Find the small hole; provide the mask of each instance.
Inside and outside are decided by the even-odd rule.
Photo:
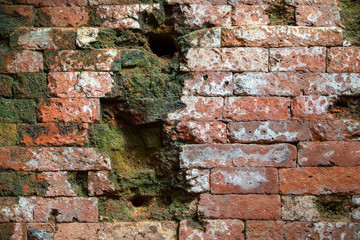
[[[161,34],[149,33],[147,35],[149,42],[151,51],[159,57],[170,58],[172,58],[177,51],[177,49],[170,35],[168,34]]]
[[[134,207],[138,207],[145,206],[149,204],[153,197],[149,196],[147,196],[135,195],[131,200],[131,202]]]

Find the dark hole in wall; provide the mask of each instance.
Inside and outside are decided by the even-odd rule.
[[[350,97],[342,96],[337,99],[329,108],[329,112],[336,118],[345,119],[360,119],[360,98],[358,97]]]
[[[145,196],[139,195],[135,195],[131,200],[133,206],[136,207],[146,206],[150,203],[153,198],[152,196]]]
[[[151,51],[157,55],[158,57],[167,58],[172,58],[177,51],[177,48],[173,41],[172,37],[168,34],[164,33],[148,33],[147,35]]]
[[[326,218],[339,218],[346,217],[348,214],[350,210],[350,198],[345,196],[326,195],[324,196],[319,196],[317,200],[316,201],[316,205],[321,217]]]

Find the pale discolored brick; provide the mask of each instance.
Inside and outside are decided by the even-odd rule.
[[[228,138],[230,142],[246,143],[251,142],[294,142],[305,141],[310,140],[310,131],[308,123],[306,122],[294,120],[287,121],[275,121],[259,122],[255,121],[247,122],[230,122],[228,125]]]
[[[283,196],[281,197],[282,205],[282,219],[284,220],[295,221],[319,221],[320,219],[320,214],[317,209],[316,202],[316,196]]]
[[[360,149],[360,142],[342,142],[330,141],[328,142],[309,142],[299,143],[298,148],[298,164],[301,166],[311,167],[320,166],[360,166],[360,152],[357,150]]]
[[[210,190],[210,171],[206,169],[202,170],[203,169],[190,169],[186,171],[185,177],[189,186],[188,191],[191,192],[198,193],[208,191]]]
[[[32,240],[37,240],[54,239],[54,234],[56,230],[55,229],[56,227],[54,223],[29,223],[27,224],[26,225],[28,238]]]
[[[352,214],[352,219],[357,222],[360,222],[360,206],[359,208],[356,208],[352,211],[351,216]]]
[[[111,170],[110,162],[110,158],[105,154],[96,153],[95,149],[89,148],[63,147],[54,148],[50,147],[33,147],[29,148],[19,147],[2,147],[0,153],[0,167],[4,169],[8,169],[28,171],[68,171],[105,170]]]
[[[274,97],[230,97],[225,100],[224,113],[224,119],[235,121],[251,121],[278,120],[286,120],[290,118],[290,99],[286,98]]]
[[[293,99],[292,98],[291,107],[292,117],[296,119],[322,118],[326,117],[327,115],[329,106],[332,105],[333,98],[322,96],[300,96]]]
[[[181,68],[182,71],[262,71],[266,72],[268,69],[268,52],[266,49],[258,48],[190,48],[185,56],[185,61]]]
[[[231,239],[244,240],[243,230],[244,232],[244,223],[239,220],[206,220],[203,226],[199,225],[199,226],[195,225],[193,222],[184,220],[180,222],[179,233],[179,240],[190,240],[196,238],[207,240],[218,239]]]
[[[258,5],[235,5],[234,8],[232,16],[232,21],[233,25],[237,26],[246,25],[267,25],[270,23],[268,14],[266,14],[265,10],[266,10],[268,6],[266,5],[262,5],[256,4]]]
[[[211,171],[210,179],[211,185],[211,194],[227,194],[246,193],[273,194],[278,192],[278,173],[277,169],[273,168],[216,168]]]
[[[110,92],[114,85],[114,80],[111,76],[111,73],[103,72],[49,72],[48,79],[49,83],[48,87],[51,94],[56,97],[78,98],[91,97],[104,97],[106,93]]]
[[[61,196],[76,196],[76,194],[72,188],[68,180],[68,176],[67,172],[44,172],[37,175],[37,179],[38,183],[39,183],[46,186],[46,190],[45,191],[44,196],[48,197]]]
[[[279,173],[280,188],[280,192],[284,194],[326,194],[330,193],[347,194],[360,194],[360,185],[358,184],[360,181],[360,167],[342,167],[320,168],[306,168],[288,169],[281,169]]]
[[[292,26],[242,26],[235,28],[222,28],[221,43],[223,47],[300,47],[323,46],[341,46],[343,42],[342,32],[341,28],[335,27],[321,27],[313,28],[315,27]]]
[[[360,206],[360,195],[354,195],[352,198],[352,204],[356,206]]]
[[[340,10],[341,9],[336,6],[326,5],[313,5],[311,6],[301,5],[296,8],[296,21],[297,25],[304,26],[309,26],[330,27],[334,27],[339,25],[340,21]]]
[[[232,95],[233,91],[233,82],[232,77],[233,77],[232,73],[220,72],[196,72],[189,78],[185,79],[184,84],[182,91],[183,95],[188,96],[194,95],[205,96],[228,96]]]
[[[200,199],[198,210],[200,215],[206,218],[213,218],[224,219],[231,218],[244,219],[275,220],[280,219],[281,215],[280,206],[281,208],[280,197],[275,195],[219,195],[201,194]]]
[[[270,49],[270,71],[288,71],[317,72],[325,72],[326,68],[325,60],[326,58],[326,48],[322,47],[317,47],[305,48],[296,47],[292,48],[288,48]]]
[[[183,40],[187,42],[190,46],[191,47],[201,47],[206,48],[217,47],[221,47],[221,28],[219,27],[212,27],[214,28],[209,28],[197,30],[190,33],[181,38]]]
[[[93,196],[104,195],[105,193],[109,193],[115,191],[115,187],[114,183],[110,181],[109,176],[109,171],[100,171],[96,172],[88,172],[88,194],[89,196]]]
[[[294,96],[302,94],[303,84],[302,75],[299,73],[272,72],[267,73],[255,72],[249,72],[245,73],[240,73],[234,74],[234,94],[244,96]]]
[[[23,197],[17,198],[4,197],[0,198],[0,223],[5,222],[32,222],[34,219],[34,212],[35,205],[34,198],[27,198]]]
[[[356,73],[360,72],[360,47],[333,47],[335,48],[330,48],[328,51],[327,58],[328,64],[327,71],[331,73],[335,73],[350,72]]]
[[[302,0],[286,0],[286,3],[294,6],[307,5],[323,5],[334,6],[338,6],[338,1],[336,0]]]
[[[38,72],[43,71],[43,57],[41,53],[33,51],[28,50],[25,50],[21,51],[12,51],[5,53],[1,53],[0,62],[0,72],[3,73],[19,73]]]
[[[219,97],[203,97],[187,96],[183,96],[181,99],[182,102],[186,104],[186,107],[175,112],[168,114],[167,119],[171,121],[178,120],[188,120],[209,121],[223,118],[222,117],[223,109],[223,98]]]
[[[183,145],[180,155],[180,164],[181,168],[189,168],[198,167],[202,168],[225,167],[240,167],[244,166],[261,167],[295,167],[296,151],[296,147],[292,145],[288,144],[261,145],[251,144],[204,144],[202,145]]]
[[[85,122],[89,123],[96,122],[100,120],[100,104],[98,99],[92,98],[91,99],[85,98],[53,98],[49,99],[41,99],[39,105],[40,105],[39,110],[39,118],[41,122]]]

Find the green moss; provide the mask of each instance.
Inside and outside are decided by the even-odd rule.
[[[70,183],[71,187],[74,191],[75,192],[77,197],[86,197],[87,195],[87,185],[88,173],[86,172],[68,172],[68,182]]]
[[[331,219],[338,219],[344,217],[345,217],[349,214],[350,208],[350,197],[334,196],[319,196],[316,201],[316,203],[317,209],[320,214],[321,217]]]
[[[19,98],[42,98],[47,96],[47,75],[44,73],[24,73],[22,74],[16,74],[14,77],[14,82],[13,87],[14,97]]]
[[[15,224],[13,223],[1,223],[0,226],[0,239],[5,240],[11,239],[11,238],[15,232]]]
[[[269,7],[265,12],[269,16],[270,24],[273,25],[296,25],[295,16],[295,9],[294,7],[287,4],[285,0],[276,0],[271,3]]]
[[[95,42],[89,44],[89,48],[99,49],[102,48],[113,48],[115,47],[116,35],[116,31],[113,29],[108,29],[100,28],[99,31],[98,35]]]
[[[10,36],[10,35],[16,27],[25,26],[30,26],[31,22],[28,16],[22,16],[17,13],[15,6],[1,6],[0,9],[0,38],[6,38]]]
[[[0,123],[0,146],[7,146],[16,145],[18,138],[17,124],[2,123]]]
[[[3,97],[13,97],[13,83],[14,79],[8,75],[0,74],[0,96]]]
[[[360,45],[360,2],[357,0],[341,0],[341,16],[343,28],[343,32],[344,38],[356,45]]]
[[[25,196],[36,195],[37,191],[36,175],[33,173],[10,171],[12,172],[0,172],[0,196]]]
[[[21,122],[32,123],[36,122],[36,102],[35,100],[27,99],[8,99],[0,98],[0,122]]]

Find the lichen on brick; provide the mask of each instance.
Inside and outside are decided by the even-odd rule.
[[[356,45],[360,45],[360,21],[359,17],[360,13],[360,2],[356,0],[341,0],[341,19],[343,31],[344,38]]]

